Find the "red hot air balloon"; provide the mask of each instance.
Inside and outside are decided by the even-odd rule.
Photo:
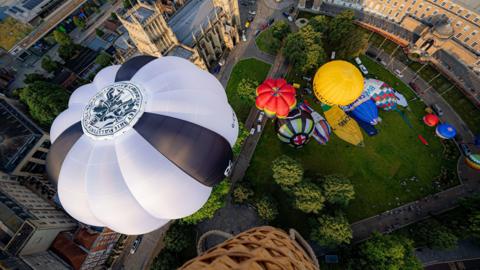
[[[432,127],[437,125],[439,121],[439,118],[434,114],[428,114],[423,117],[423,119],[424,123],[428,126]]]
[[[257,108],[264,111],[268,117],[286,118],[289,113],[296,105],[296,100],[295,95],[296,91],[294,87],[287,83],[285,79],[272,79],[267,79],[259,86],[256,91],[257,98],[256,99],[256,104]]]

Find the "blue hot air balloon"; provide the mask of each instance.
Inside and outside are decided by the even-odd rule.
[[[437,126],[436,131],[437,136],[444,139],[452,139],[456,134],[456,128],[451,125],[447,123],[444,123]]]
[[[360,104],[351,111],[351,113],[357,118],[372,125],[374,125],[378,124],[379,120],[378,114],[378,110],[375,103],[370,99]]]

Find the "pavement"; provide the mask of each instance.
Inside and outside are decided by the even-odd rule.
[[[457,165],[457,170],[462,184],[457,186],[396,208],[362,220],[351,224],[353,232],[353,242],[359,242],[368,239],[374,231],[386,233],[441,213],[456,207],[461,199],[472,195],[477,192],[480,192],[480,176],[478,172],[470,168],[465,164],[463,154],[459,159]],[[452,124],[456,127],[464,142],[473,142],[473,135],[464,122],[444,99],[422,79],[415,75],[415,72],[396,59],[392,58],[386,53],[370,46],[369,51],[374,51],[387,64],[386,68],[393,72],[398,69],[402,74],[401,80],[406,83],[414,80],[421,90],[415,94],[427,105],[438,104],[444,112],[441,120]]]
[[[480,259],[480,248],[474,240],[468,239],[459,241],[456,248],[451,250],[435,250],[427,248],[423,248],[415,250],[416,257],[421,261],[424,266],[434,265],[436,264],[453,262],[458,261],[472,260],[476,259]]]

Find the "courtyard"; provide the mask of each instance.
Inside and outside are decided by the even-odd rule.
[[[313,181],[324,175],[336,174],[348,177],[354,185],[356,194],[354,199],[346,210],[350,222],[357,221],[458,184],[455,171],[458,155],[456,148],[449,154],[444,154],[454,147],[448,142],[440,140],[434,133],[434,129],[425,126],[421,119],[424,114],[425,105],[417,99],[409,102],[409,109],[400,109],[401,113],[394,111],[388,112],[380,111],[380,115],[383,120],[377,127],[379,134],[371,138],[364,134],[365,147],[355,147],[344,142],[332,134],[326,146],[319,145],[313,140],[304,148],[296,150],[278,141],[272,119],[267,124],[245,177],[243,181],[249,182],[257,194],[270,194],[278,201],[280,214],[272,225],[297,228],[303,233],[308,232],[307,215],[293,208],[282,190],[277,186],[272,177],[271,162],[280,155],[285,154],[300,161],[305,170],[305,177]],[[361,58],[373,76],[388,83],[410,100],[415,97],[411,89],[383,67],[365,57]],[[254,105],[241,103],[235,95],[233,85],[244,76],[262,77],[245,71],[247,66],[253,63],[251,59],[241,62],[236,66],[227,90],[229,100],[242,120],[245,108]],[[438,177],[443,169],[448,173],[448,180],[440,181]],[[317,111],[322,112],[311,95],[307,99]],[[417,137],[420,133],[429,143],[429,146],[424,146]],[[402,113],[410,120],[403,120]],[[301,82],[294,79],[290,83]],[[409,128],[407,121],[414,127]]]

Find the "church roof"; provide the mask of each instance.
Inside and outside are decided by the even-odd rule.
[[[207,28],[209,19],[214,20],[215,16],[215,12],[219,12],[221,8],[215,7],[215,6],[212,0],[191,0],[183,7],[178,11],[175,14],[168,22],[174,33],[176,34],[177,38],[181,43],[191,47],[195,43],[193,39],[192,34],[196,37],[200,36],[201,28]]]

